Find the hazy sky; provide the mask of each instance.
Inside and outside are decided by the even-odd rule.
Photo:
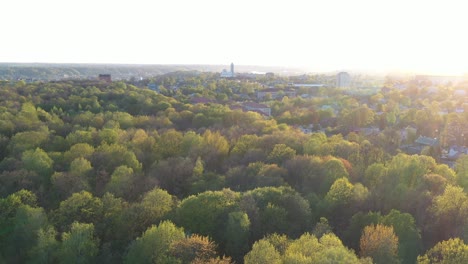
[[[0,62],[142,63],[157,64],[236,64],[292,66],[306,67],[314,71],[345,70],[361,69],[370,70],[411,70],[421,72],[448,74],[458,74],[468,72],[468,17],[466,13],[466,1],[375,0],[325,0],[321,1],[279,0],[164,0],[2,0],[0,4]]]

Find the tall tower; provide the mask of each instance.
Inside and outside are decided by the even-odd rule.
[[[234,76],[234,65],[235,64],[231,63],[231,74],[233,78]]]
[[[350,75],[346,72],[339,72],[337,75],[336,82],[336,86],[341,88],[342,87],[349,87],[351,83],[351,79]]]

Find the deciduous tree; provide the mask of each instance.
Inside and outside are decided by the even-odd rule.
[[[244,259],[244,263],[247,264],[268,263],[275,264],[282,264],[281,256],[274,246],[267,241],[262,239],[262,240],[255,242],[253,246],[251,251],[245,255]]]
[[[468,246],[461,239],[457,238],[453,238],[451,239],[442,241],[438,243],[432,248],[423,255],[422,256],[418,256],[417,261],[418,264],[449,264],[464,263],[468,263]]]
[[[62,235],[62,242],[59,248],[58,253],[59,259],[58,257],[59,263],[94,263],[94,261],[99,249],[99,240],[94,237],[94,225],[90,224],[74,222],[71,226],[70,232],[64,232]]]
[[[184,229],[176,226],[171,221],[164,221],[157,226],[153,226],[147,229],[142,235],[132,242],[124,259],[124,263],[140,263],[144,264],[161,263],[166,263],[175,257],[170,256],[170,248],[171,244],[185,238]]]
[[[377,225],[366,226],[363,231],[360,241],[360,255],[363,257],[371,257],[374,263],[379,264],[399,263],[398,254],[398,237],[396,236],[392,227],[377,224]]]

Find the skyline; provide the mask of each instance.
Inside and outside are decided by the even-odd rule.
[[[229,65],[232,61],[237,65],[252,65],[300,68],[320,72],[345,70],[350,71],[406,71],[418,73],[449,75],[460,75],[468,72],[467,37],[463,36],[464,25],[468,24],[468,18],[464,17],[464,3],[460,1],[444,1],[443,5],[433,1],[370,1],[366,0],[348,1],[303,1],[297,0],[269,2],[240,0],[235,2],[206,0],[198,1],[177,0],[173,1],[98,1],[84,0],[79,2],[50,0],[39,1],[23,0],[4,3],[5,10],[11,10],[0,17],[2,35],[6,36],[0,47],[0,62],[56,63],[139,64],[210,64]]]

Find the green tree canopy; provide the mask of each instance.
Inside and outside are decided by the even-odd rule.
[[[418,256],[417,261],[418,264],[443,264],[468,263],[468,246],[461,239],[457,238],[454,238],[437,243],[434,247],[429,250],[422,256]]]
[[[227,189],[220,191],[208,191],[183,199],[176,211],[177,222],[189,232],[197,233],[204,236],[212,237],[218,244],[223,241],[225,229],[225,220],[230,212],[232,212],[238,205],[240,194]]]
[[[60,246],[58,251],[58,255],[59,263],[94,263],[99,247],[99,240],[94,237],[94,225],[90,224],[74,222],[71,226],[70,232],[64,232],[62,235],[62,242]]]
[[[282,264],[281,256],[272,244],[265,240],[261,240],[256,242],[255,242],[253,246],[251,251],[245,255],[244,259],[244,263],[247,264],[268,263],[275,264]]]
[[[53,170],[53,160],[49,157],[45,151],[39,148],[34,149],[36,150],[28,150],[22,153],[22,161],[26,169],[33,171],[45,179],[49,177]]]
[[[406,264],[415,263],[417,257],[422,248],[422,244],[420,232],[417,227],[414,219],[412,215],[408,213],[402,213],[398,211],[393,209],[386,215],[382,219],[381,223],[387,226],[392,226],[394,230],[395,234],[398,238],[399,242],[398,247],[398,255],[401,261],[401,263]]]
[[[78,193],[75,193],[67,199],[61,202],[59,207],[54,213],[54,220],[60,230],[66,230],[71,224],[75,222],[86,223],[96,223],[100,221],[102,216],[103,205],[101,199],[97,197],[95,197],[90,193],[86,191],[82,191]]]
[[[149,263],[147,264],[156,263],[167,263],[173,258],[170,254],[170,247],[172,243],[184,239],[185,237],[183,228],[176,227],[171,221],[164,221],[157,226],[153,226],[147,229],[143,234],[130,244],[128,251],[124,259],[124,263]]]

